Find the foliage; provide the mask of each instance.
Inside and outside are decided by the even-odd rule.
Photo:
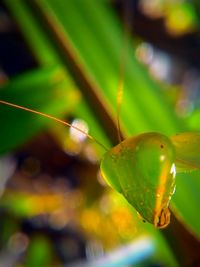
[[[13,78],[1,88],[0,99],[29,107],[57,116],[79,117],[85,120],[90,128],[90,134],[107,147],[111,147],[117,140],[116,124],[116,100],[119,72],[120,58],[124,40],[123,33],[123,28],[110,5],[105,1],[80,0],[74,1],[67,1],[67,9],[65,1],[47,0],[26,2],[22,0],[11,1],[7,0],[6,4],[17,21],[24,36],[38,62],[38,68]],[[132,44],[132,40],[128,40],[125,81],[124,82],[124,94],[120,117],[122,132],[125,137],[147,132],[158,132],[169,137],[181,132],[189,131],[197,126],[186,121],[177,116],[172,105],[158,84],[149,75],[146,68],[139,63],[135,57],[136,43]],[[0,152],[4,154],[18,147],[48,124],[56,126],[50,121],[25,112],[0,105],[1,124],[3,125],[0,135]],[[172,210],[185,226],[199,238],[200,234],[200,222],[197,215],[200,198],[198,193],[200,189],[198,170],[194,170],[186,174],[182,171],[177,174],[177,191],[172,200]],[[153,255],[159,262],[162,258],[164,264],[171,266],[177,266],[171,250],[168,246],[163,234],[150,225],[142,224],[130,206],[129,208],[140,233],[147,235],[155,242],[155,251]],[[195,159],[199,160],[197,149],[192,143],[193,152],[195,150]],[[191,158],[187,148],[180,153]],[[124,206],[128,206],[121,198],[117,204]],[[103,149],[97,148],[99,156],[103,155]],[[175,143],[176,137],[170,139]],[[45,249],[49,246],[44,243]]]

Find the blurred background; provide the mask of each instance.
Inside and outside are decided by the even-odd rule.
[[[124,90],[120,116],[123,137],[150,131],[160,132],[168,136],[184,131],[200,130],[200,11],[200,4],[198,0],[134,0],[130,1],[110,0],[93,1],[89,0],[14,0],[0,1],[0,99],[38,110],[65,120],[89,133],[105,146],[109,148],[118,143],[117,122],[117,89],[120,78],[120,65],[125,65]],[[99,164],[105,150],[101,146],[84,135],[45,118],[6,106],[0,105],[0,241],[0,267],[17,267],[104,266],[122,267],[133,266],[200,266],[200,219],[199,215],[200,193],[200,171],[178,174],[176,191],[171,203],[172,216],[170,225],[165,230],[158,230],[138,217],[136,212],[122,196],[106,185],[99,171]]]

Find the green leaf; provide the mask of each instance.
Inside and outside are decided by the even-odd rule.
[[[75,52],[76,58],[86,77],[89,77],[92,82],[98,85],[99,91],[97,93],[107,110],[114,120],[116,116],[116,91],[118,80],[119,59],[122,49],[123,31],[111,8],[106,1],[81,0],[73,1],[67,1],[43,0],[37,2],[45,15],[55,24],[62,33],[62,37],[71,47]],[[154,131],[160,132],[167,135],[171,135],[177,132],[186,131],[190,130],[186,126],[181,120],[177,118],[172,106],[170,106],[161,90],[149,76],[145,68],[140,65],[134,56],[134,50],[131,39],[128,49],[127,56],[125,89],[121,115],[122,129],[125,135],[131,135],[143,132]],[[199,202],[195,195],[195,190],[200,191],[200,185],[195,179],[190,180],[184,179],[178,183],[179,193],[172,201],[175,214],[181,213],[182,218],[189,228],[199,235],[200,223],[198,215],[195,222],[188,211],[191,207],[195,207],[192,211],[194,216],[198,213],[198,206]],[[16,14],[21,6],[19,1],[15,0],[17,4],[13,4],[13,12]],[[13,125],[10,125],[4,133],[4,135],[8,134],[13,131]],[[32,30],[23,31],[28,39],[31,38]],[[96,109],[95,103],[89,100],[89,104],[94,113]],[[190,199],[183,209],[182,204],[189,194]],[[32,39],[33,44],[32,49],[37,52],[40,51]],[[93,135],[97,135],[98,128],[94,128]],[[30,19],[37,20],[37,16],[31,15]],[[26,24],[20,23],[22,29],[26,28]],[[9,100],[17,100],[16,95],[13,99],[11,94]],[[21,16],[18,14],[18,20],[22,22]],[[46,31],[42,32],[46,37]],[[195,126],[199,120],[195,120]],[[105,140],[100,140],[103,144]],[[28,24],[28,15],[26,22]],[[48,57],[44,57],[50,61]],[[50,104],[46,101],[45,104]],[[94,126],[90,125],[91,129]]]
[[[55,23],[61,25],[63,34],[62,37],[66,38],[66,42],[71,44],[76,53],[76,55],[85,74],[85,76],[89,76],[93,81],[99,85],[99,89],[98,94],[113,118],[116,116],[116,91],[118,80],[119,59],[122,48],[123,32],[113,12],[105,2],[87,0],[87,5],[82,1],[68,1],[68,9],[63,2],[44,0],[40,2],[40,7],[45,15],[50,17]],[[151,80],[147,72],[137,61],[133,55],[133,46],[128,46],[126,70],[125,89],[121,115],[122,129],[125,135],[129,135],[138,134],[142,132],[155,131],[160,132],[166,135],[171,135],[179,132],[188,130],[182,121],[178,119],[173,109],[169,104],[159,88],[154,81]],[[181,209],[182,215],[188,227],[195,229],[198,235],[200,229],[193,225],[193,222],[187,212]],[[196,206],[196,198],[192,197],[193,187],[189,187],[186,179],[179,186],[181,191],[181,187],[186,187],[191,194],[190,205]],[[186,195],[179,195],[173,202],[177,203],[173,209],[175,215],[179,210],[179,204]],[[199,185],[193,179],[193,186],[200,189]],[[94,103],[89,102],[94,111],[96,108]]]
[[[33,267],[47,267],[51,265],[53,256],[52,253],[52,248],[50,243],[48,239],[45,237],[39,235],[35,235],[37,236],[34,236],[28,248],[28,251],[26,261],[26,266]]]
[[[172,209],[176,211],[176,215],[182,222],[185,226],[190,226],[190,232],[191,230],[194,235],[200,236],[200,226],[198,213],[199,211],[200,195],[199,191],[200,185],[200,171],[198,170],[194,170],[194,171],[186,173],[179,173],[177,174],[176,183],[176,191],[172,199]]]
[[[11,12],[20,28],[21,31],[34,56],[38,62],[41,66],[49,66],[53,65],[58,62],[59,62],[59,58],[47,36],[41,28],[41,26],[39,22],[35,16],[33,14],[31,10],[27,4],[27,1],[19,0],[14,1],[10,0],[5,0],[5,3]]]
[[[69,112],[76,104],[78,99],[74,90],[74,86],[69,78],[68,80],[63,68],[55,67],[48,68],[43,68],[33,71],[27,73],[12,79],[6,86],[1,88],[0,93],[0,100],[10,101],[19,105],[23,105],[30,108],[57,116],[61,115],[65,112]],[[53,122],[45,118],[20,110],[9,107],[1,104],[0,107],[0,121],[1,125],[0,138],[0,154],[7,152],[24,143],[29,138],[30,138],[46,125]]]

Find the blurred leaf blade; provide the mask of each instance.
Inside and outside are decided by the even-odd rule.
[[[68,36],[72,45],[86,74],[91,79],[95,81],[101,89],[100,96],[101,101],[106,105],[113,119],[116,117],[116,90],[118,79],[119,58],[121,53],[122,35],[123,30],[120,27],[112,11],[106,3],[102,1],[96,2],[87,0],[87,5],[82,1],[68,1],[68,8],[64,9],[65,6],[62,1],[52,1],[44,0],[40,2],[40,8],[43,9],[44,14],[50,15],[56,18]],[[180,119],[177,118],[172,108],[164,97],[157,85],[150,79],[145,69],[133,57],[133,51],[130,44],[128,55],[127,66],[127,71],[125,83],[125,92],[121,115],[122,127],[126,135],[140,133],[146,131],[158,131],[164,134],[169,135],[179,132],[186,128]],[[193,192],[194,188],[200,188],[198,182],[192,179],[192,186],[185,178],[179,183],[179,193],[173,200],[175,212],[180,211],[185,223],[199,235],[199,220],[196,216],[197,208],[199,201],[198,197]],[[182,200],[188,190],[190,193],[190,204],[186,205],[182,208]],[[195,208],[192,213],[189,212],[191,204]],[[94,136],[98,135],[97,129],[92,132]],[[84,28],[87,34],[79,30]],[[94,108],[93,103],[88,103]],[[104,23],[100,20],[104,17]],[[110,38],[106,37],[110,34]]]
[[[111,114],[114,120],[116,117],[116,91],[118,80],[119,59],[122,48],[123,38],[122,29],[120,29],[115,17],[110,8],[102,3],[98,3],[98,7],[94,8],[94,2],[87,0],[87,9],[90,10],[90,16],[85,16],[84,4],[80,1],[74,2],[69,0],[69,9],[64,12],[62,2],[50,1],[40,1],[40,7],[47,16],[51,16],[51,20],[59,21],[62,26],[62,29],[66,34],[65,38],[69,38],[72,45],[74,45],[81,64],[84,64],[85,69],[98,85],[101,89],[101,96],[103,100],[109,108]],[[147,73],[133,57],[133,49],[130,45],[127,55],[127,66],[125,84],[125,92],[124,103],[127,103],[122,108],[122,112],[121,116],[123,125],[127,133],[132,134],[147,131],[160,131],[166,134],[176,133],[177,127],[182,128],[181,124],[171,109],[171,108],[154,82],[149,78]],[[109,39],[111,43],[108,47],[114,47],[108,51],[107,45],[108,41],[104,28],[112,19],[112,38]],[[96,28],[96,21],[100,17],[104,17],[104,24],[100,27]],[[145,105],[144,96],[153,104],[151,105]],[[93,37],[98,29],[98,37]],[[134,121],[134,125],[130,126],[130,121]],[[166,123],[159,123],[162,118]],[[67,19],[71,16],[71,20]],[[103,72],[104,68],[107,70]],[[81,32],[79,24],[81,26]]]
[[[35,236],[31,242],[28,249],[28,255],[26,261],[27,266],[34,267],[46,267],[51,265],[52,259],[52,248],[48,241],[45,237],[38,235],[39,236]]]
[[[50,68],[45,68],[33,71],[22,75],[15,78],[4,87],[1,89],[0,93],[1,99],[6,100],[21,105],[55,115],[60,116],[65,112],[72,110],[77,102],[78,98],[73,90],[73,86],[65,78],[64,70],[57,67],[52,67]],[[0,133],[1,143],[0,152],[1,154],[15,148],[32,136],[51,121],[24,111],[8,107],[0,104],[1,123],[3,126]]]
[[[106,12],[110,8],[101,2],[95,4],[99,8],[94,9],[94,2],[87,0],[87,8],[92,10],[90,17],[85,15],[85,8],[82,1],[75,2],[71,1],[69,10],[64,12],[61,2],[43,0],[41,6],[44,13],[48,11],[48,7],[66,32],[71,41],[71,43],[75,45],[77,53],[82,63],[85,63],[85,70],[89,72],[98,84],[101,89],[101,96],[111,112],[114,119],[116,112],[116,90],[118,75],[118,60],[121,50],[122,30],[117,29],[118,25],[112,12]],[[157,131],[167,135],[171,135],[186,129],[184,122],[177,118],[172,108],[156,84],[150,78],[146,71],[133,57],[133,52],[131,47],[129,47],[127,65],[127,71],[125,82],[125,90],[122,108],[121,120],[125,133],[132,134],[148,131]],[[112,24],[109,29],[112,29],[113,36],[111,40],[113,49],[109,58],[109,62],[107,62],[105,74],[102,74],[100,66],[105,64],[106,60],[101,57],[107,57],[107,48],[104,47],[107,42],[104,31],[98,28],[99,33],[98,38],[104,38],[104,41],[99,39],[94,38],[96,30],[95,18],[104,17],[104,26],[109,24],[109,22],[113,20]],[[193,226],[193,220],[189,215],[189,205],[181,212],[187,225],[193,228],[199,236],[199,227]],[[83,32],[81,37],[80,26],[77,26],[80,22],[81,28],[85,26],[88,39],[84,39]],[[186,196],[180,193],[175,200],[171,199],[175,204],[181,202],[181,198]],[[194,202],[195,207],[198,200],[192,193],[190,203]],[[182,186],[187,186],[187,180],[184,180],[179,186],[181,191]],[[74,15],[74,19],[66,21],[69,16],[68,11]],[[95,58],[91,58],[91,51],[94,51]],[[192,188],[188,183],[188,190],[192,192]],[[179,210],[179,204],[177,204],[174,211]],[[90,45],[90,49],[87,49],[88,42]],[[199,186],[194,180],[194,185]],[[118,44],[117,48],[114,39]],[[109,74],[109,80],[107,76]]]
[[[37,20],[33,15],[30,9],[25,1],[21,0],[14,1],[10,0],[5,0],[4,2],[12,13],[14,18],[15,18],[21,31],[22,31],[23,35],[37,60],[40,65],[46,66],[54,64],[59,61],[58,55],[57,54],[54,50],[46,35],[40,28],[40,26]]]
[[[172,206],[173,210],[175,210],[176,214],[181,221],[185,225],[189,224],[189,228],[191,232],[199,238],[200,234],[199,222],[198,209],[199,211],[200,196],[199,192],[200,184],[200,171],[198,170],[193,170],[195,171],[184,173],[177,173],[176,191],[173,197]]]

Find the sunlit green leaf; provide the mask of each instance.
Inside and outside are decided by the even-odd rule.
[[[172,199],[172,207],[176,212],[176,214],[187,227],[188,223],[190,225],[190,229],[193,233],[194,234],[200,236],[199,218],[198,214],[200,199],[199,189],[200,187],[200,171],[198,170],[193,170],[195,171],[184,173],[179,173],[177,174],[176,183],[176,191]]]
[[[75,1],[67,1],[67,9],[65,1],[47,0],[37,1],[40,10],[52,21],[63,34],[62,36],[65,41],[75,52],[76,58],[83,73],[84,77],[89,77],[90,81],[100,89],[97,93],[100,99],[113,119],[116,117],[116,90],[118,82],[119,64],[123,40],[123,30],[113,11],[109,6],[107,1],[94,1],[90,0],[84,1],[79,0]],[[158,86],[149,76],[145,68],[139,64],[134,56],[134,48],[130,40],[127,56],[125,88],[121,115],[122,129],[125,135],[129,135],[138,134],[142,132],[156,131],[170,136],[178,132],[191,130],[176,116],[172,106],[166,100],[164,95]],[[179,215],[187,226],[195,233],[200,236],[199,229],[200,222],[197,215],[198,211],[199,199],[197,193],[200,189],[199,180],[195,179],[190,179],[190,175],[187,176],[178,174],[177,185],[177,191],[175,195],[172,199],[174,213]],[[1,116],[2,124],[7,126],[3,128],[1,142],[5,152],[8,148],[13,147],[13,144],[9,147],[4,148],[4,141],[8,145],[8,140],[12,140],[13,127],[22,129],[19,140],[14,136],[14,143],[22,143],[21,136],[29,137],[27,126],[22,124],[28,120],[17,113],[21,120],[16,120],[16,117],[10,119],[10,123]],[[51,62],[53,57],[46,55],[43,63],[42,58],[42,53],[40,53],[40,39],[37,34],[37,42],[31,37],[32,33],[31,28],[25,27],[29,20],[25,11],[26,18],[25,23],[20,12],[17,17],[23,30],[25,36],[30,42],[34,54],[38,56],[40,64],[47,64],[44,62]],[[24,105],[31,104],[31,98],[27,98],[21,102],[21,98],[12,93],[10,93],[7,99]],[[45,109],[46,105],[50,104],[50,99],[41,102],[39,95],[35,97],[36,104],[32,107]],[[91,126],[94,136],[101,136],[101,142],[104,143],[104,135],[99,134],[99,128]],[[16,1],[12,8],[13,14],[17,14],[21,1]],[[89,101],[91,117],[97,106],[92,101]],[[191,161],[191,155],[188,157],[185,149],[181,149],[181,155]],[[37,16],[33,16],[29,8],[31,21],[37,20]],[[196,128],[199,120],[196,119],[194,122]],[[145,172],[145,165],[141,170],[142,174]],[[41,26],[37,22],[33,27]],[[48,39],[44,30],[45,40],[49,40]],[[99,123],[104,128],[106,123]],[[54,115],[59,114],[53,109]],[[5,108],[1,114],[5,114]],[[137,192],[138,195],[144,192]],[[90,121],[92,124],[94,117]],[[196,147],[194,151],[198,151]],[[7,1],[11,3],[14,1]]]
[[[76,93],[73,89],[74,85],[66,77],[63,69],[55,67],[47,68],[35,70],[12,79],[7,85],[1,88],[0,95],[1,100],[6,100],[21,105],[58,116],[72,109],[77,102],[77,97]],[[9,107],[1,104],[0,107],[0,121],[1,125],[0,138],[0,154],[7,152],[11,149],[15,148],[31,137],[43,127],[52,121],[50,121],[40,116],[36,116],[27,112]]]

